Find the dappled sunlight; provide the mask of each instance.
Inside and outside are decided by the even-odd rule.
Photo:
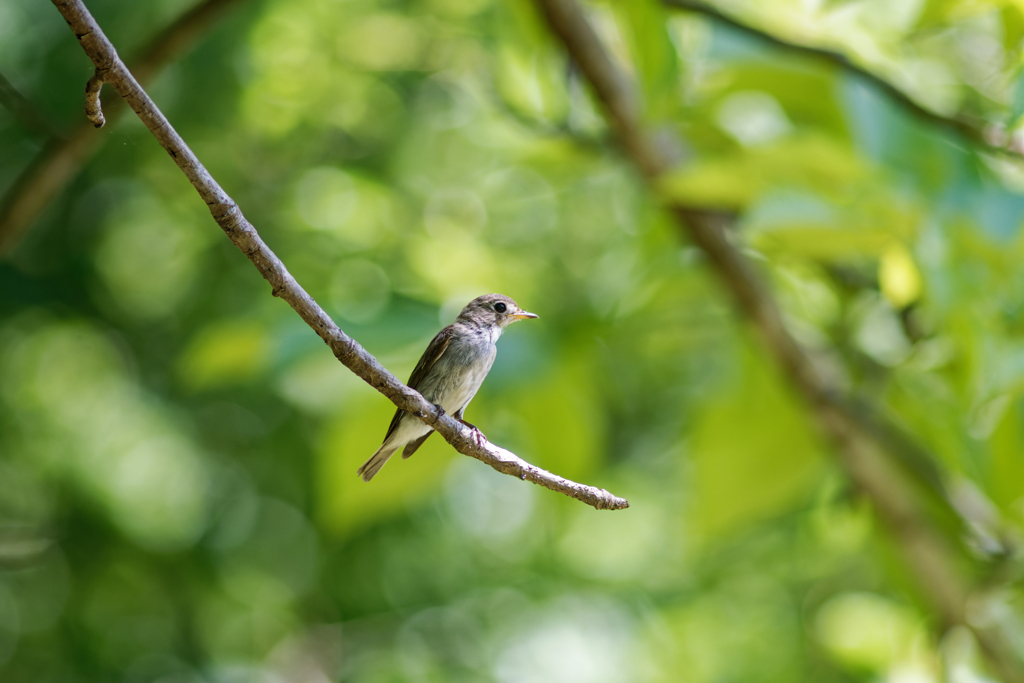
[[[207,466],[205,457],[179,426],[168,410],[143,390],[127,374],[117,349],[109,340],[88,325],[58,323],[19,329],[3,351],[4,399],[11,405],[19,405],[19,426],[25,448],[47,463],[48,468],[108,510],[112,521],[143,546],[172,549],[188,546],[196,540],[206,524]]]
[[[477,295],[501,291],[540,318],[504,330],[493,367],[463,416],[485,436],[537,467],[629,498],[630,509],[602,512],[464,457],[435,434],[407,460],[396,454],[370,483],[355,472],[383,441],[396,406],[346,367],[217,229],[204,203],[134,118],[89,133],[97,151],[59,167],[69,173],[17,244],[0,262],[0,679],[5,683],[94,680],[134,683],[381,683],[395,681],[526,683],[778,683],[978,683],[1003,680],[979,634],[997,632],[1024,643],[1019,539],[1024,537],[1024,166],[1012,135],[1024,128],[1024,7],[1019,2],[730,0],[684,10],[668,2],[585,2],[585,13],[632,86],[618,94],[636,100],[636,121],[605,119],[607,96],[533,3],[480,0],[272,0],[234,5],[146,89],[290,272],[339,327],[404,382],[431,339]],[[51,3],[0,4],[0,181],[6,189],[43,154],[80,119],[87,62]],[[190,2],[89,0],[89,7],[128,62]],[[728,251],[761,279],[737,300],[727,270],[686,226],[696,212],[720,219]],[[824,384],[770,355],[772,311]],[[946,568],[963,582],[962,615],[938,609],[927,572]],[[667,160],[662,175],[634,167],[622,134],[635,130]],[[920,518],[943,552],[915,566],[906,536]],[[867,452],[848,449],[862,426],[898,457],[876,472]],[[907,487],[897,515],[880,509],[858,466],[879,486]]]
[[[552,683],[556,682],[581,683],[598,679],[614,683],[635,680],[635,665],[628,656],[632,638],[632,621],[626,611],[612,601],[580,595],[568,595],[549,605],[537,607],[520,617],[524,621],[522,630],[514,629],[504,635],[505,644],[497,658],[494,670],[497,680],[503,683]]]
[[[916,645],[919,649],[923,644],[923,627],[912,610],[892,602],[880,596],[862,593],[836,595],[819,609],[815,622],[817,636],[825,647],[835,656],[851,667],[874,671],[891,671],[893,681],[911,680],[908,669],[913,663]],[[936,680],[926,669],[917,675],[925,680]]]
[[[96,253],[96,265],[104,284],[112,299],[130,315],[143,319],[153,319],[173,314],[184,298],[190,295],[193,284],[202,266],[201,255],[210,242],[208,233],[201,231],[182,215],[141,188],[132,204],[123,207],[110,219]]]

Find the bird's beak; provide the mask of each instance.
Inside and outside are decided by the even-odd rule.
[[[540,317],[536,314],[524,311],[520,311],[519,313],[512,315],[516,320],[525,319],[536,318]]]

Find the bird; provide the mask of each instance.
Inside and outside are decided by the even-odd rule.
[[[473,430],[477,439],[483,438],[477,427],[462,419],[465,409],[477,392],[491,368],[496,356],[496,343],[506,327],[516,321],[539,318],[537,314],[522,310],[512,298],[501,294],[487,294],[471,300],[457,317],[454,323],[441,330],[433,339],[415,367],[408,382],[409,387],[417,390],[425,399]],[[425,441],[435,431],[419,419],[399,408],[394,416],[381,446],[357,471],[366,483],[375,476],[394,453],[403,448],[403,459],[409,458]]]

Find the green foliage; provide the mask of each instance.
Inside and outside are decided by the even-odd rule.
[[[737,377],[717,388],[716,395],[705,395],[690,432],[695,494],[691,503],[693,531],[696,536],[716,537],[759,520],[776,516],[802,497],[808,495],[821,472],[821,445],[817,443],[802,407],[783,388],[778,378],[765,367],[763,356],[753,357],[741,351],[737,355]],[[772,406],[772,410],[762,410],[765,405]]]
[[[974,680],[986,675],[970,635],[941,629],[868,503],[852,492],[805,410],[693,249],[615,149],[590,93],[529,2],[268,0],[241,5],[149,87],[156,101],[300,282],[345,329],[398,376],[407,377],[430,337],[476,294],[503,291],[542,318],[507,331],[491,375],[465,416],[495,442],[554,472],[625,495],[631,509],[601,513],[458,456],[438,436],[364,485],[354,470],[380,443],[395,408],[342,366],[217,230],[195,193],[137,120],[95,133],[105,144],[0,268],[0,680],[13,682],[109,680],[584,681]],[[929,450],[947,482],[1012,539],[1024,532],[1024,327],[1020,163],[976,152],[955,134],[915,117],[861,77],[709,20],[646,0],[589,5],[598,32],[637,80],[646,126],[679,135],[683,162],[661,189],[690,205],[739,211],[737,241],[764,272],[792,330],[837,380],[902,426]],[[1014,3],[952,1],[808,3],[790,0],[729,10],[778,36],[836,48],[938,112],[1015,125],[1021,114],[1021,9]],[[61,130],[80,120],[87,60],[52,6],[27,1],[0,8],[0,63],[5,76]],[[126,58],[186,7],[184,2],[129,3],[95,0],[89,7]],[[40,135],[0,108],[0,184],[7,188],[44,145]],[[1020,637],[1021,592],[1012,562],[996,571],[982,547],[964,565],[1004,582],[983,607]]]

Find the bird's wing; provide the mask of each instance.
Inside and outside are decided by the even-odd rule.
[[[415,440],[408,443],[405,447],[402,454],[402,458],[405,459],[409,458],[425,441],[434,432],[433,428],[423,436]]]
[[[416,451],[435,430],[430,430],[427,434],[413,441],[408,442],[405,447],[402,454],[402,458],[406,459],[413,455]],[[464,406],[452,415],[455,419],[472,428],[476,429],[475,425],[468,423],[463,420],[463,416],[466,406]]]
[[[414,369],[408,383],[409,388],[417,389],[430,370],[441,357],[449,346],[454,326],[449,325],[439,332],[430,343]],[[398,409],[391,422],[387,433],[385,437],[385,441],[394,433],[405,411]]]

